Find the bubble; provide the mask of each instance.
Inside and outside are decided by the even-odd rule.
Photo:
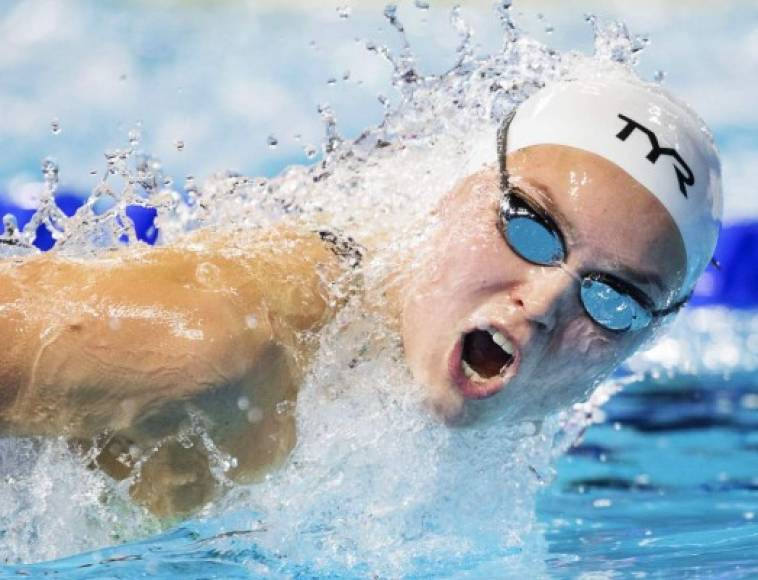
[[[344,5],[342,6],[337,6],[336,10],[340,19],[345,19],[349,18],[352,12],[352,8],[349,6]]]
[[[427,10],[431,7],[430,6],[429,2],[425,0],[414,0],[414,4],[416,8],[423,10]]]
[[[59,119],[55,118],[51,121],[51,131],[53,135],[57,135],[61,133],[61,127]]]
[[[592,502],[593,507],[600,509],[603,508],[608,508],[612,506],[612,502],[610,499],[604,498],[599,498],[595,500]]]
[[[255,329],[258,325],[258,321],[256,316],[251,314],[245,317],[245,322],[246,326],[250,329]]]
[[[175,147],[177,151],[183,151],[185,147],[185,144],[183,140],[179,139],[178,139],[174,141],[174,147]]]
[[[333,77],[330,77],[327,81],[327,85],[330,86],[335,86],[337,82],[337,79]]]
[[[267,138],[267,144],[270,149],[275,149],[278,145],[278,139],[273,135],[269,135]]]
[[[664,82],[664,81],[666,77],[666,72],[660,69],[655,71],[653,78],[655,82],[660,83]]]
[[[318,151],[316,147],[312,145],[309,145],[304,148],[304,152],[306,156],[308,159],[312,159],[316,156]]]
[[[237,403],[238,408],[243,411],[248,410],[250,406],[250,402],[248,397],[244,396],[242,396],[238,398]]]

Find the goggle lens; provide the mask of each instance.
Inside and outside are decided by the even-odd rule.
[[[565,261],[566,253],[563,241],[557,230],[521,202],[514,203],[512,196],[506,196],[501,210],[503,221],[503,234],[510,248],[522,258],[532,263],[543,266],[558,266]],[[653,317],[650,311],[631,295],[603,280],[601,275],[588,275],[581,280],[580,299],[585,310],[592,320],[603,328],[617,332],[642,329],[650,323]]]
[[[619,291],[603,281],[588,277],[582,280],[580,292],[581,301],[588,315],[599,325],[610,330],[617,331],[638,330],[648,325],[652,319],[651,313],[628,294]]]
[[[557,265],[564,261],[564,251],[562,242],[555,231],[539,221],[530,217],[519,216],[507,219],[506,236],[510,245],[522,258],[539,265]]]

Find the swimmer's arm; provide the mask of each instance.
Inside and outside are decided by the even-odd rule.
[[[73,438],[93,437],[103,432],[123,430],[174,401],[191,400],[225,388],[255,383],[255,377],[283,371],[297,374],[297,367],[307,362],[307,347],[298,340],[300,331],[314,330],[330,319],[332,307],[328,298],[328,281],[336,276],[339,268],[335,258],[317,236],[282,230],[234,239],[206,241],[201,233],[190,240],[190,249],[158,248],[114,251],[111,256],[78,261],[50,253],[25,259],[0,261],[0,425],[3,433],[25,435],[62,435]],[[285,357],[287,364],[281,363],[282,353],[300,352],[301,357]]]

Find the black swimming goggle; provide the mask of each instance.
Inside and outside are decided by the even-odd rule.
[[[550,267],[562,267],[566,261],[567,249],[561,232],[547,214],[534,208],[510,187],[505,166],[505,135],[511,119],[508,118],[501,129],[498,141],[502,186],[504,194],[500,210],[502,233],[509,247],[520,257],[533,264]],[[579,276],[580,288],[579,296],[582,305],[588,316],[602,328],[615,332],[637,331],[647,327],[653,320],[674,313],[682,307],[686,299],[664,309],[655,310],[650,299],[633,286],[608,274],[602,273],[590,273]]]

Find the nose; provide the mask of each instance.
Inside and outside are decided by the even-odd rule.
[[[558,267],[537,267],[529,269],[525,274],[522,283],[516,286],[512,294],[512,298],[517,306],[522,309],[528,319],[546,331],[552,331],[561,319],[575,315],[574,310],[579,307],[577,283],[572,274]]]

